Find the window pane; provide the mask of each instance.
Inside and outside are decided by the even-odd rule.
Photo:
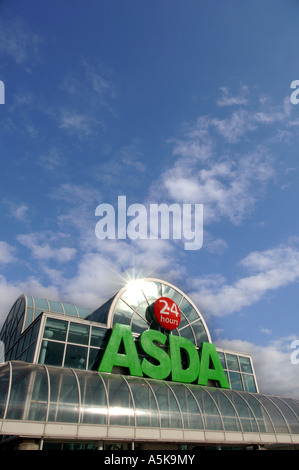
[[[217,351],[218,356],[222,365],[223,369],[226,369],[225,359],[224,357],[224,353],[220,351]]]
[[[223,428],[222,422],[217,408],[215,403],[210,396],[204,389],[197,387],[192,387],[192,392],[193,392],[201,410],[204,418],[205,429],[210,430],[222,430]]]
[[[89,374],[87,375],[83,372],[78,371],[76,373],[78,377],[80,386],[81,396],[81,422],[91,424],[106,424],[107,416],[107,410],[106,395],[103,383],[99,374]]]
[[[136,286],[134,284],[131,286],[123,293],[122,298],[127,304],[134,308],[138,306],[139,304],[145,300],[144,294],[143,293],[140,288]]]
[[[94,348],[90,348],[89,352],[88,369],[89,370],[98,370],[98,369],[100,362],[101,359],[103,355],[103,350]]]
[[[253,375],[251,375],[243,374],[243,380],[245,388],[245,391],[254,393],[257,392],[255,383]]]
[[[101,328],[97,327],[92,327],[90,345],[93,346],[105,348],[107,344],[108,341],[109,331],[106,329]]]
[[[156,282],[144,282],[141,287],[143,291],[143,292],[148,300],[157,299],[161,297],[162,295],[161,288],[161,284]]]
[[[157,399],[160,412],[161,422],[161,427],[172,428],[182,428],[182,423],[181,414],[174,396],[171,390],[165,382],[155,382],[151,381],[151,385]]]
[[[243,387],[241,379],[241,374],[234,372],[229,372],[229,375],[231,387],[234,390],[243,390]]]
[[[182,298],[182,296],[180,293],[169,286],[162,284],[163,292],[162,291],[162,296],[172,299],[178,306]]]
[[[133,311],[127,304],[120,299],[117,303],[117,304],[114,310],[113,323],[113,324],[118,323],[129,325],[130,325],[130,322]]]
[[[53,301],[49,301],[50,307],[51,312],[63,313],[63,308],[60,302]]]
[[[136,422],[137,426],[152,427],[159,427],[158,419],[158,415],[157,406],[152,392],[148,385],[142,379],[128,378],[129,385],[133,394],[136,416]]]
[[[73,372],[69,370],[61,368],[62,369],[53,369],[49,368],[50,386],[50,400],[49,421],[60,422],[66,422],[77,423],[79,416],[79,395],[77,382]]]
[[[67,345],[64,367],[76,368],[81,369],[86,369],[87,349],[88,348],[80,346],[74,345]]]
[[[1,365],[0,370],[0,419],[2,419],[3,418],[6,402],[8,390],[10,374],[9,366],[6,362],[6,364]]]
[[[189,322],[196,321],[194,320],[198,319],[198,315],[191,304],[184,298],[181,303],[180,305],[180,309],[184,314],[187,318]]]
[[[208,339],[206,331],[203,324],[201,320],[199,318],[199,320],[194,322],[191,326],[194,332],[196,338],[196,342],[197,346],[202,346],[200,345],[204,342],[208,342]]]
[[[230,354],[226,354],[227,366],[229,370],[238,371],[239,371],[238,359],[236,355]]]
[[[114,375],[102,375],[104,380],[108,391],[109,415],[109,424],[114,425],[134,426],[134,410],[132,401],[130,393],[128,387],[126,383],[120,376]]]
[[[67,322],[63,320],[60,320],[52,318],[47,318],[44,334],[44,338],[55,340],[65,341],[67,328]]]
[[[246,357],[239,356],[239,358],[241,369],[242,372],[251,373],[253,372],[251,366],[250,358]]]
[[[46,364],[56,366],[61,366],[62,364],[63,355],[65,343],[60,343],[49,341],[44,340],[42,343],[39,360],[39,363],[44,364]]]
[[[90,329],[89,325],[82,324],[78,323],[70,323],[69,329],[68,340],[69,343],[74,343],[88,345],[89,339],[89,329]]]
[[[68,315],[76,316],[77,318],[78,314],[77,311],[73,305],[68,304],[64,304],[65,313]]]
[[[44,311],[48,311],[49,309],[47,301],[45,299],[35,298],[34,297],[35,308],[37,308]]]

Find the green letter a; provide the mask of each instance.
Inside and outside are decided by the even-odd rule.
[[[127,325],[115,324],[110,337],[108,344],[106,348],[98,370],[100,372],[111,372],[114,366],[128,367],[131,375],[142,377],[142,372],[136,348],[130,327]],[[125,354],[120,353],[118,352],[122,341],[123,343]]]
[[[203,342],[202,346],[199,377],[198,380],[198,384],[203,385],[207,385],[208,380],[214,380],[219,382],[221,388],[230,388],[229,384],[221,363],[214,344],[205,342]],[[210,368],[210,363],[212,363],[213,368]]]

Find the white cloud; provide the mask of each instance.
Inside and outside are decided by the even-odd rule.
[[[263,296],[269,292],[280,288],[297,281],[299,278],[299,249],[295,246],[282,245],[275,248],[267,250],[263,252],[255,252],[251,253],[241,261],[241,265],[254,272],[252,275],[238,279],[234,284],[230,285],[225,283],[225,279],[219,276],[194,279],[192,297],[201,308],[214,315],[221,316],[231,314],[251,305],[260,300]]]
[[[66,246],[58,247],[58,248],[53,246],[62,235],[60,234],[52,234],[48,232],[39,232],[35,233],[31,233],[18,235],[17,239],[19,243],[25,246],[30,250],[32,255],[35,259],[42,260],[48,260],[53,259],[60,263],[68,262],[74,258],[76,254],[76,249],[71,247]]]
[[[246,352],[252,355],[253,364],[257,379],[259,390],[262,393],[287,396],[299,399],[299,364],[293,364],[291,360],[292,349],[291,344],[294,337],[280,338],[274,341],[271,341],[268,345],[262,346],[247,341],[223,339],[215,342],[217,346],[229,350]]]
[[[16,260],[15,255],[16,248],[12,246],[8,244],[8,243],[4,241],[0,241],[0,264],[6,264],[17,261]]]
[[[9,216],[15,219],[20,222],[28,222],[29,218],[28,219],[29,207],[27,204],[23,203],[18,203],[10,200],[6,198],[3,198],[2,201],[8,208],[9,210]]]
[[[0,52],[10,57],[17,63],[15,64],[24,66],[30,60],[31,65],[34,61],[38,61],[40,56],[39,49],[41,41],[38,35],[29,31],[27,26],[23,20],[16,18],[13,20],[8,21],[1,20],[0,27]]]
[[[244,85],[241,88],[239,95],[232,95],[229,91],[227,87],[221,87],[220,89],[222,93],[222,96],[217,100],[217,104],[220,106],[229,106],[242,105],[246,105],[248,102],[248,98],[247,100],[246,96],[248,93],[248,87]]]
[[[183,203],[204,203],[204,225],[223,219],[229,220],[232,224],[239,224],[252,212],[258,197],[266,184],[274,175],[271,159],[262,148],[257,151],[239,158],[224,158],[218,161],[209,161],[203,169],[195,165],[186,168],[184,158],[179,159],[174,167],[163,174],[161,178],[161,198],[163,192],[165,199]]]
[[[50,170],[50,171],[58,169],[66,163],[66,159],[65,158],[58,149],[54,148],[50,148],[49,152],[43,154],[38,157],[37,164],[41,167],[48,171]]]

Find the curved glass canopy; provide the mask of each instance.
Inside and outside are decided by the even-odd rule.
[[[56,424],[56,429],[62,429],[62,424],[71,424],[91,430],[89,436],[97,438],[102,427],[110,427],[132,429],[132,435],[139,429],[154,429],[160,432],[167,430],[167,436],[171,436],[171,431],[181,431],[183,440],[191,439],[189,431],[196,431],[197,440],[206,433],[222,433],[237,442],[244,442],[245,436],[249,439],[263,440],[263,435],[268,442],[292,442],[299,442],[299,401],[295,399],[212,388],[117,375],[70,369],[12,361],[0,365],[0,433],[8,432],[5,425],[9,424],[10,434],[19,434],[21,423],[26,423],[28,432],[31,423]]]
[[[114,296],[85,319],[106,324],[108,328],[112,328],[116,323],[130,325],[133,333],[140,334],[151,327],[147,314],[149,307],[153,305],[155,301],[161,297],[167,297],[171,299],[178,305],[181,315],[181,321],[179,327],[172,331],[173,334],[188,338],[195,346],[200,347],[203,342],[211,342],[210,334],[204,320],[199,311],[190,299],[181,291],[171,284],[161,280],[152,278],[131,281]]]

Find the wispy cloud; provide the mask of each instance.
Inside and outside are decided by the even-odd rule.
[[[273,395],[290,396],[298,399],[299,381],[299,376],[298,371],[299,365],[292,364],[291,359],[291,350],[290,346],[292,341],[297,337],[293,337],[278,338],[265,345],[258,345],[252,342],[239,340],[238,339],[232,340],[224,339],[216,341],[216,345],[225,349],[246,352],[252,355],[255,372],[261,393],[269,393]],[[283,380],[280,379],[283,375]]]
[[[29,216],[30,208],[27,204],[23,203],[18,203],[7,198],[3,198],[1,202],[8,208],[9,212],[8,211],[8,216],[20,222],[28,222],[29,220]]]
[[[220,90],[222,94],[220,98],[216,101],[219,106],[228,106],[245,105],[249,102],[247,97],[248,93],[248,86],[244,85],[241,88],[240,92],[238,95],[234,95],[230,93],[229,89],[226,87],[221,87]]]
[[[13,20],[8,21],[0,20],[0,52],[5,55],[13,59],[17,65],[22,66],[30,70],[29,67],[40,61],[40,52],[41,38],[36,34],[30,31],[25,22],[20,19],[16,18]]]
[[[56,233],[44,232],[36,232],[34,233],[22,234],[17,236],[17,241],[29,249],[33,258],[43,261],[48,260],[54,260],[59,263],[63,263],[67,262],[71,260],[75,257],[76,253],[76,249],[72,247],[66,246],[55,246],[60,239],[66,236],[61,234]]]
[[[5,241],[0,241],[0,265],[11,263],[16,261],[17,260],[15,256],[16,248],[12,246]]]
[[[270,292],[277,290],[299,280],[299,248],[296,244],[292,243],[280,246],[260,252],[256,251],[251,253],[242,260],[239,264],[253,273],[251,275],[241,278],[231,285],[226,283],[224,277],[214,276],[204,277],[193,281],[194,283],[194,289],[192,295],[198,302],[205,311],[218,316],[223,316],[237,312],[244,308],[252,305],[257,302]]]

